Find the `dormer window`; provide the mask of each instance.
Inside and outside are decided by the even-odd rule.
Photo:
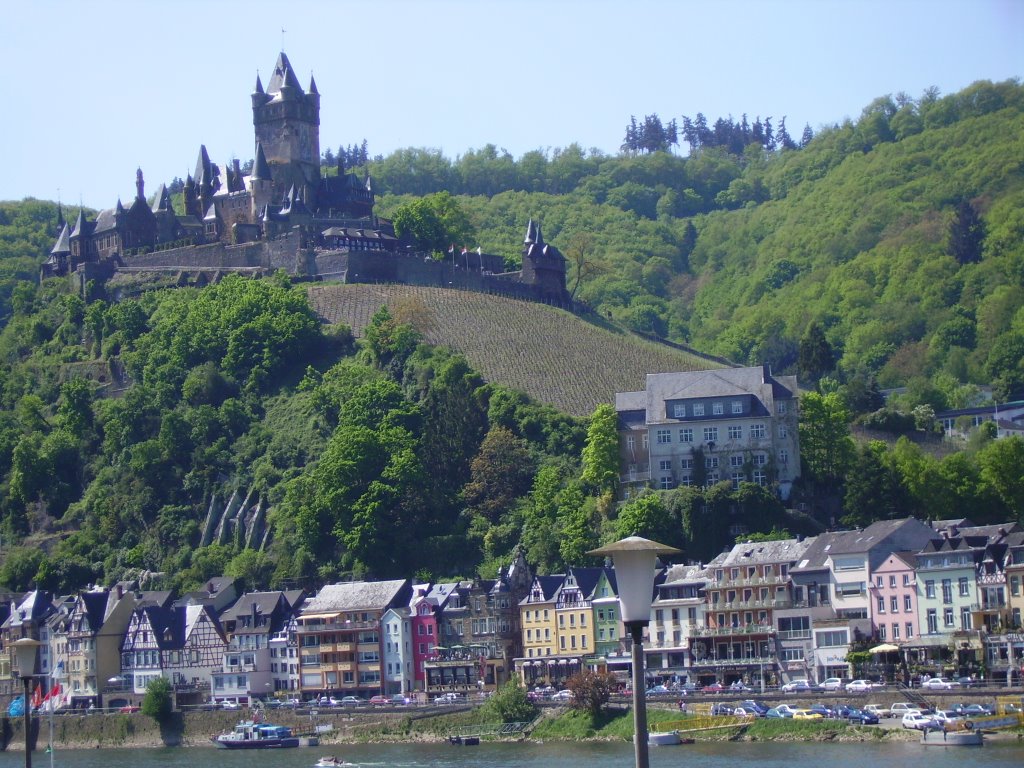
[[[673,409],[673,418],[685,418],[686,414],[686,408],[684,404],[674,404]]]

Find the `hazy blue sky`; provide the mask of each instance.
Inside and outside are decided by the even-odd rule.
[[[791,134],[855,117],[877,96],[904,91],[916,98],[932,84],[946,95],[982,78],[997,81],[1024,75],[1024,0],[706,0],[702,2],[642,0],[483,0],[207,1],[20,0],[5,7],[1,34],[7,69],[0,81],[0,135],[5,156],[0,177],[0,199],[42,198],[103,208],[133,197],[136,166],[143,168],[148,190],[193,170],[200,143],[217,163],[253,157],[250,95],[259,71],[265,84],[282,43],[305,88],[312,72],[322,95],[321,148],[367,141],[371,155],[411,146],[439,148],[450,158],[491,142],[518,157],[531,149],[579,145],[616,153],[631,115],[657,114],[665,121],[701,111],[710,119],[730,115],[786,117]]]

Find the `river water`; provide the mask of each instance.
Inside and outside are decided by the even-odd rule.
[[[473,747],[459,747],[443,744],[335,745],[317,748],[236,752],[204,747],[136,750],[70,750],[54,753],[54,766],[81,768],[198,768],[311,768],[322,754],[334,754],[364,768],[627,768],[633,765],[633,753],[629,743],[552,743],[487,743]],[[925,747],[916,743],[754,743],[708,742],[699,744],[651,748],[651,768],[737,768],[742,765],[757,768],[877,768],[888,766],[895,768],[965,768],[988,768],[1024,765],[1024,744],[1013,742],[991,742],[980,748],[953,748]],[[19,752],[0,753],[0,768],[24,766],[24,754]],[[50,764],[50,754],[33,753],[33,768],[47,768]]]

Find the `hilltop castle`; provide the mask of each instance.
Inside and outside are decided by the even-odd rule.
[[[558,249],[545,243],[539,226],[528,222],[521,270],[506,273],[501,256],[463,250],[438,262],[397,239],[392,223],[374,215],[375,195],[369,174],[361,179],[339,163],[336,175],[323,175],[320,163],[320,95],[313,77],[304,91],[285,53],[280,53],[265,90],[259,75],[251,99],[255,140],[254,161],[246,174],[236,159],[222,169],[211,161],[205,146],[201,146],[194,173],[183,182],[184,213],[176,214],[167,187],[160,185],[151,205],[146,199],[142,169],[136,171],[136,198],[126,208],[119,199],[115,208],[102,211],[91,222],[81,210],[74,225],[59,219],[57,240],[42,270],[43,277],[70,275],[81,290],[89,280],[106,281],[119,272],[172,272],[182,280],[204,282],[232,270],[257,274],[281,269],[300,278],[339,280],[345,282],[390,282],[450,286],[504,294],[566,306],[572,303],[565,286],[565,261]]]

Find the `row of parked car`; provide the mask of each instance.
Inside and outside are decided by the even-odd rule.
[[[727,704],[714,704],[711,709],[711,715],[730,715],[736,717],[757,717],[804,720],[827,719],[841,719],[858,724],[876,724],[880,721],[876,714],[858,708],[845,705],[833,708],[823,704],[815,704],[806,708],[796,708],[786,704],[770,707],[763,703],[755,700],[746,700],[735,706]]]

